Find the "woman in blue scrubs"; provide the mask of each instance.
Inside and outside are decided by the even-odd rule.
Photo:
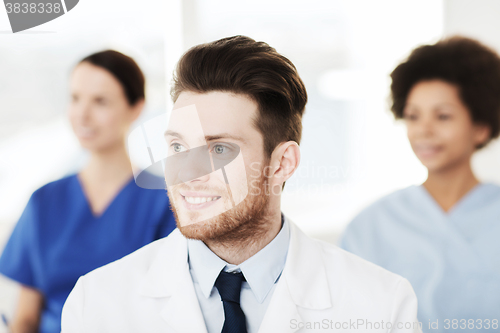
[[[175,227],[175,221],[169,206],[168,198],[164,190],[149,190],[138,187],[135,183],[125,143],[127,133],[131,124],[141,114],[145,99],[143,74],[133,59],[118,52],[109,50],[88,56],[75,67],[71,79],[72,100],[69,109],[69,116],[72,127],[81,145],[90,152],[90,159],[87,165],[78,173],[47,184],[33,193],[0,258],[0,273],[22,284],[16,313],[10,324],[12,333],[27,332],[55,333],[60,331],[60,317],[64,302],[79,277],[94,269],[120,258],[155,240],[167,236]]]
[[[340,243],[343,248],[408,279],[416,292],[419,302],[419,319],[422,323],[424,332],[486,331],[499,331],[500,309],[500,187],[491,183],[482,183],[475,176],[471,168],[471,156],[500,134],[500,59],[495,52],[474,40],[456,37],[415,49],[408,58],[393,71],[391,88],[392,112],[406,123],[408,139],[415,154],[428,171],[427,180],[421,185],[402,189],[379,200],[360,213],[347,228]]]

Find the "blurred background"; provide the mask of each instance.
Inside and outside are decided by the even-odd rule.
[[[295,64],[308,89],[309,101],[303,121],[302,161],[297,173],[286,183],[281,209],[309,235],[334,243],[349,221],[364,207],[380,197],[393,191],[425,180],[426,172],[412,152],[402,124],[394,121],[389,111],[388,97],[391,71],[415,46],[435,42],[444,36],[458,34],[474,37],[500,51],[500,2],[493,0],[309,0],[264,0],[242,1],[218,0],[81,0],[75,9],[60,18],[24,32],[12,34],[4,7],[0,7],[0,252],[3,247],[32,192],[42,185],[75,171],[84,163],[87,156],[73,136],[66,116],[69,74],[78,60],[91,53],[108,48],[115,49],[133,57],[145,72],[147,80],[147,108],[136,125],[162,114],[170,107],[169,85],[176,60],[191,46],[240,33],[270,44]],[[500,145],[497,141],[475,156],[474,167],[480,180],[500,183]],[[13,311],[17,285],[0,277],[0,312],[10,315]]]

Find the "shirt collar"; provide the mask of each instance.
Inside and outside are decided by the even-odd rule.
[[[198,240],[188,239],[188,260],[190,269],[194,279],[198,282],[202,292],[206,298],[210,297],[213,288],[216,280],[221,270],[232,271],[241,271],[259,303],[263,302],[269,292],[280,276],[284,267],[288,250],[290,237],[289,223],[282,213],[282,228],[278,234],[273,240],[257,253],[239,265],[233,265],[229,264],[220,258],[209,249],[203,242]]]

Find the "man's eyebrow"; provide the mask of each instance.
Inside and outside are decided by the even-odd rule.
[[[170,130],[166,130],[164,133],[164,137],[169,136],[173,136],[177,137],[181,139],[183,139],[183,137],[180,133]]]
[[[219,133],[221,134],[211,135],[206,135],[205,137],[205,141],[211,141],[223,139],[232,139],[236,141],[245,142],[247,141],[241,137],[237,136],[227,133]],[[179,133],[171,130],[167,130],[164,134],[165,138],[167,136],[173,136],[178,138],[182,140],[184,140],[183,136]]]
[[[206,135],[205,138],[206,141],[212,141],[222,139],[232,139],[236,141],[244,142],[247,140],[245,140],[241,137],[237,136],[227,133],[220,133],[222,134],[212,135]]]

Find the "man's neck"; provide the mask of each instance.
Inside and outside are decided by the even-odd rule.
[[[216,241],[210,240],[205,241],[205,243],[210,250],[229,264],[238,265],[242,263],[257,253],[266,246],[277,236],[281,229],[281,213],[279,209],[271,213],[267,214],[262,217],[262,221],[253,225],[258,225],[258,227],[254,229],[252,233],[244,232],[248,237],[240,238],[231,237],[231,239],[217,240]]]

